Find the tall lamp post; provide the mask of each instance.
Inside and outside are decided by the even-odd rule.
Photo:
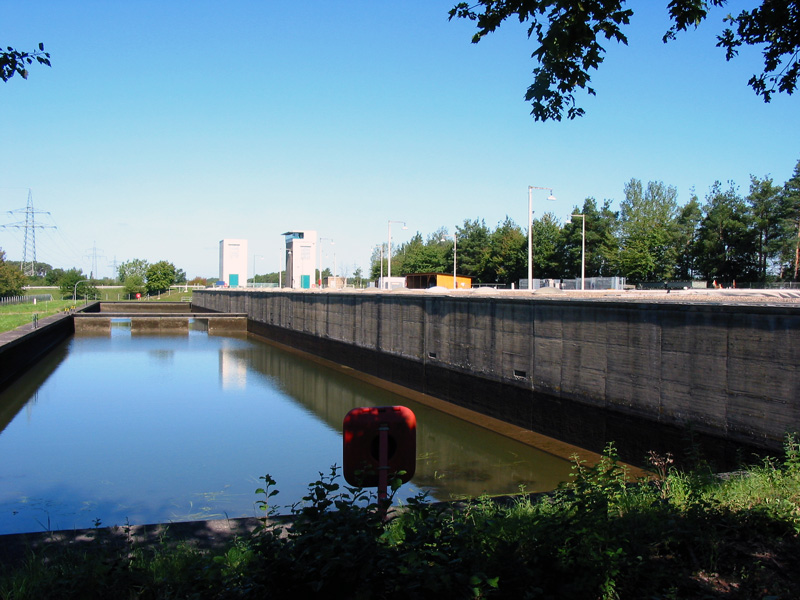
[[[76,302],[77,298],[77,288],[80,283],[92,282],[91,281],[93,280],[80,280],[75,284],[74,289],[73,298],[73,302]]]
[[[547,199],[552,202],[556,200],[552,193],[552,188],[546,187],[528,186],[528,213],[527,217],[528,237],[528,254],[527,258],[528,268],[527,272],[528,280],[528,289],[532,291],[533,283],[533,273],[532,250],[532,220],[533,216],[532,201],[532,190],[549,190],[550,194]]]
[[[570,218],[576,218],[578,217],[582,218],[582,240],[581,263],[581,290],[583,291],[585,288],[585,214],[572,214]]]
[[[282,287],[282,270],[284,262],[285,255],[285,251],[286,251],[285,247],[281,247],[279,251],[279,271],[278,269],[279,277],[279,289],[283,288]]]
[[[453,261],[453,290],[457,289],[456,261],[457,251],[457,234],[456,233],[452,234],[444,234],[442,241],[444,241],[448,237],[452,237],[454,241],[454,246],[453,250],[454,254]]]
[[[406,222],[402,221],[398,221],[388,220],[388,239],[387,256],[388,260],[387,271],[387,289],[390,289],[390,281],[392,276],[391,267],[391,258],[392,254],[391,249],[391,227],[392,223],[402,223],[403,227],[402,228],[403,230],[407,230]]]
[[[319,258],[319,276],[318,285],[321,290],[322,286],[322,246],[321,242],[324,240],[330,241],[331,245],[334,245],[335,241],[331,238],[323,237],[318,238],[319,246],[318,250]]]
[[[254,253],[253,260],[253,287],[256,288],[255,284],[256,284],[255,280],[256,276],[256,259],[259,258],[263,259],[264,257],[261,255],[255,255]]]

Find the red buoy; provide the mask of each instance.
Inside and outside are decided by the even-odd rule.
[[[385,490],[388,474],[396,474],[404,484],[412,479],[415,471],[416,451],[416,417],[410,409],[401,406],[355,408],[348,412],[343,421],[343,474],[349,484],[360,487],[379,487],[379,493]]]

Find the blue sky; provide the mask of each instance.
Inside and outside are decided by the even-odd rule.
[[[630,3],[635,12],[627,48],[608,41],[606,61],[592,79],[598,96],[580,98],[587,115],[577,121],[535,123],[523,96],[533,77],[532,45],[519,23],[509,23],[477,45],[471,44],[472,24],[446,20],[454,0],[259,2],[179,1],[0,1],[0,44],[30,50],[42,41],[52,57],[52,68],[34,66],[27,81],[17,77],[0,86],[0,225],[24,220],[24,215],[5,212],[25,207],[31,189],[39,223],[58,227],[36,230],[37,259],[65,269],[76,265],[88,273],[96,251],[99,276],[112,276],[112,264],[135,258],[170,261],[190,275],[217,276],[219,239],[248,238],[250,275],[279,269],[284,230],[312,229],[336,242],[323,254],[323,264],[350,275],[358,265],[366,271],[373,248],[387,239],[387,220],[406,221],[407,232],[393,225],[393,244],[480,217],[492,228],[507,215],[522,225],[526,219],[528,186],[551,187],[558,201],[547,202],[547,191],[533,194],[535,215],[550,211],[562,220],[588,196],[619,202],[630,178],[674,184],[683,204],[694,190],[702,200],[715,180],[734,181],[746,195],[750,174],[785,182],[800,157],[800,96],[778,96],[766,105],[745,84],[759,66],[759,52],[749,49],[729,64],[714,43],[724,15],[753,3],[736,0],[700,28],[665,46],[660,40],[668,26],[663,2]],[[22,259],[23,230],[0,229],[0,245],[12,260]]]

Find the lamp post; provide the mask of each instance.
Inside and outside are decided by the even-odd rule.
[[[582,218],[582,240],[581,263],[581,290],[583,291],[585,288],[585,214],[572,214],[570,218],[574,218],[578,217]]]
[[[282,287],[282,268],[284,261],[285,251],[285,247],[281,247],[279,251],[279,271],[278,269],[279,277],[279,289],[283,288]]]
[[[549,190],[550,194],[547,199],[552,202],[556,200],[552,193],[552,188],[544,187],[528,186],[528,213],[527,217],[528,237],[528,255],[527,259],[528,267],[527,273],[528,279],[528,289],[532,291],[533,283],[532,243],[532,219],[533,215],[532,202],[532,190]]]
[[[263,259],[264,258],[262,255],[258,255],[254,254],[253,259],[253,287],[256,288],[255,284],[256,284],[255,280],[256,276],[256,259],[259,258]]]
[[[318,285],[321,290],[322,286],[322,246],[321,242],[324,240],[330,241],[331,245],[334,245],[335,241],[331,238],[323,237],[318,237],[319,245],[318,251],[319,259],[319,276]]]
[[[457,251],[457,234],[456,233],[452,234],[444,234],[442,241],[444,241],[448,237],[453,237],[454,242],[454,246],[453,250],[454,254],[453,261],[453,290],[457,289],[456,261]]]
[[[375,249],[379,249],[380,271],[380,276],[379,280],[382,285],[383,279],[383,270],[384,250],[384,246],[382,242],[381,244],[374,247]]]
[[[77,298],[77,288],[80,283],[90,282],[92,280],[80,280],[75,284],[74,289],[73,298],[73,302],[76,302]]]
[[[388,220],[388,238],[387,257],[388,261],[387,270],[387,289],[390,289],[390,281],[392,276],[391,269],[391,227],[392,223],[402,223],[403,227],[402,228],[403,230],[407,230],[406,222],[402,221],[398,221]]]

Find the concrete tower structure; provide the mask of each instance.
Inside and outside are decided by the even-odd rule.
[[[220,245],[219,279],[227,285],[231,287],[245,287],[247,284],[247,239],[222,239]]]
[[[293,288],[306,289],[311,288],[315,281],[316,269],[316,253],[317,231],[289,231],[284,233],[286,249],[286,271],[287,285]]]

